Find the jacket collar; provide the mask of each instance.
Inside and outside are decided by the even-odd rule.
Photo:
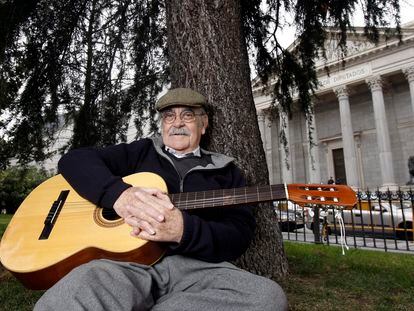
[[[228,165],[233,162],[234,162],[235,159],[233,158],[219,153],[208,151],[204,149],[200,148],[202,154],[210,155],[211,156],[212,164],[209,164],[205,167],[201,167],[199,168],[206,169],[213,169],[222,168]],[[161,136],[154,136],[156,137],[151,137],[151,139],[153,143],[155,149],[160,156],[165,157],[169,159],[162,150],[162,148],[164,145],[163,141]]]

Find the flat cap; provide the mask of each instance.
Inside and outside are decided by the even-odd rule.
[[[191,89],[187,88],[176,88],[170,90],[157,101],[154,107],[159,111],[171,106],[177,106],[175,105],[194,107],[206,107],[206,98],[201,94]]]

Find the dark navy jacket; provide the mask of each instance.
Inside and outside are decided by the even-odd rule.
[[[122,192],[131,186],[122,181],[122,177],[139,172],[150,172],[158,174],[163,178],[167,185],[169,193],[187,192],[241,187],[245,185],[245,181],[240,171],[235,165],[232,158],[223,155],[202,150],[202,153],[211,155],[211,163],[204,167],[194,167],[182,179],[178,173],[172,161],[162,150],[162,142],[160,138],[143,139],[127,144],[120,144],[102,149],[86,148],[73,150],[64,155],[59,162],[59,171],[78,193],[95,204],[110,209]],[[255,221],[250,207],[220,208],[199,209],[192,211],[183,211],[184,225],[184,233],[180,243],[168,243],[167,255],[180,254],[206,261],[215,262],[233,260],[240,256],[247,248],[254,234]]]

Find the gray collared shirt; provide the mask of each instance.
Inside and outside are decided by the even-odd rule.
[[[191,152],[183,154],[184,153],[180,153],[176,150],[170,147],[166,146],[165,145],[165,150],[169,152],[169,153],[173,155],[177,158],[184,158],[190,156],[202,157],[201,156],[200,148],[199,146]]]

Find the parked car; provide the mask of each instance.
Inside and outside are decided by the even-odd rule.
[[[278,221],[281,231],[286,231],[290,232],[299,229],[303,228],[304,226],[303,208],[300,206],[289,201],[275,201],[274,206],[275,212],[278,218]]]
[[[357,233],[363,233],[367,235],[383,235],[389,237],[395,237],[401,239],[413,239],[413,207],[409,204],[392,204],[386,203],[376,204],[374,203],[370,208],[360,208],[357,206],[351,210],[343,210],[341,214],[347,231]],[[335,209],[328,209],[325,216],[329,227],[330,232],[339,231],[339,224],[338,219],[335,219]]]

